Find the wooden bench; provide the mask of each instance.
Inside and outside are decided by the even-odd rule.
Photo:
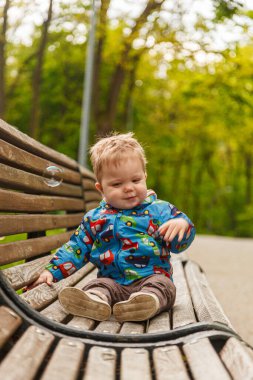
[[[0,340],[1,354],[0,379],[86,379],[155,379],[219,379],[253,379],[253,350],[237,335],[210,288],[204,273],[198,265],[181,255],[173,255],[174,279],[177,289],[176,302],[171,312],[165,312],[144,323],[118,323],[112,317],[109,321],[99,322],[66,314],[57,300],[58,291],[67,285],[82,288],[85,283],[96,276],[96,269],[89,264],[69,277],[50,287],[44,284],[24,293],[23,289],[35,280],[56,249],[66,242],[80,222],[84,212],[97,206],[100,196],[94,186],[95,179],[93,173],[78,165],[76,161],[37,142],[4,122],[0,120],[0,224],[1,238],[0,251],[1,281],[0,304]],[[59,168],[63,182],[54,187],[48,185],[47,169],[50,165]]]

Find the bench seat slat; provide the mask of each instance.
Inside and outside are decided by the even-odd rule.
[[[77,227],[80,223],[84,214],[82,213],[75,214],[53,215],[39,215],[41,216],[31,214],[25,215],[26,214],[18,215],[0,215],[0,230],[2,236],[21,233],[40,231],[43,231],[53,229],[62,228]]]
[[[235,338],[231,336],[228,340],[222,349],[220,355],[227,368],[229,369],[231,375],[234,380],[248,380],[253,379],[253,355],[252,351],[248,351],[245,345]]]
[[[170,313],[165,311],[160,314],[156,316],[149,320],[148,328],[147,329],[147,333],[156,333],[163,332],[171,330],[170,319]]]
[[[1,323],[0,332],[0,347],[1,349],[4,345],[10,338],[20,325],[21,325],[22,321],[21,317],[17,315],[14,311],[9,308],[5,306],[1,306],[0,309],[0,319]]]
[[[169,347],[163,347],[157,348],[153,350],[153,357],[156,380],[191,380],[187,372],[180,350],[177,346],[171,346]]]
[[[10,283],[12,287],[16,290],[28,285],[37,279],[39,275],[45,267],[45,265],[49,262],[52,257],[51,255],[47,255],[47,256],[37,259],[27,263],[17,265],[3,270],[3,273],[6,277]]]
[[[51,380],[56,379],[60,377],[61,380],[73,380],[77,379],[81,365],[85,347],[84,344],[76,340],[72,340],[64,338],[60,340],[40,380]]]
[[[82,330],[93,330],[94,327],[96,322],[94,320],[87,318],[76,316],[74,316],[67,324],[69,327],[78,329],[79,331]]]
[[[140,380],[138,379],[147,380],[151,380],[152,377],[149,358],[149,354],[147,350],[142,348],[127,348],[122,351],[121,356],[121,380]]]
[[[20,169],[37,174],[41,175],[45,170],[49,166],[56,166],[63,170],[62,177],[64,182],[76,184],[81,184],[81,176],[79,171],[71,170],[53,162],[48,160],[43,159],[37,156],[12,145],[0,139],[0,161]]]
[[[216,379],[223,380],[229,380],[231,379],[228,373],[220,360],[220,359],[209,340],[207,338],[203,338],[196,341],[191,342],[183,345],[183,350],[185,354],[190,368],[193,375],[194,380],[212,380]]]
[[[101,200],[101,195],[96,191],[86,191],[85,194],[85,201],[90,202],[95,201],[100,202]]]
[[[85,209],[84,200],[80,198],[71,198],[56,196],[47,196],[24,194],[8,190],[0,189],[0,211],[27,212],[44,212],[65,210],[66,211],[79,211]]]
[[[0,366],[0,379],[12,380],[23,379],[30,380],[34,379],[36,374],[44,359],[55,337],[50,333],[35,326],[30,326],[7,355],[2,362]]]
[[[175,303],[173,309],[173,329],[187,325],[196,322],[196,318],[194,312],[192,303],[185,277],[183,266],[180,260],[173,260],[173,275],[174,281],[176,288],[176,298]]]
[[[51,236],[42,237],[29,239],[17,242],[7,243],[0,245],[0,265],[8,264],[9,263],[38,256],[41,254],[46,253],[61,246],[63,244],[68,241],[70,236],[73,234],[74,230]]]
[[[116,379],[116,365],[117,355],[115,350],[111,348],[107,348],[95,346],[93,346],[90,350],[88,355],[86,367],[84,376],[82,380],[112,380]]]
[[[69,184],[62,182],[60,186],[52,187],[48,186],[45,182],[43,177],[14,168],[0,163],[0,174],[1,172],[0,180],[0,184],[4,187],[10,188],[16,190],[20,190],[24,191],[28,193],[50,194],[70,196],[82,197],[82,191],[80,187],[76,185]]]
[[[141,334],[145,332],[145,327],[146,323],[144,322],[127,322],[123,323],[121,328],[120,330],[120,334]]]
[[[95,189],[95,180],[93,179],[87,178],[83,178],[82,181],[82,185],[85,191],[90,191],[88,190],[94,191]]]
[[[30,306],[37,310],[40,310],[44,308],[48,305],[52,303],[57,297],[59,291],[66,286],[73,286],[83,278],[86,274],[90,272],[95,267],[90,263],[89,263],[83,267],[79,270],[70,276],[54,284],[50,287],[44,283],[36,287],[25,293],[20,296],[23,300],[30,304]]]
[[[99,323],[95,329],[95,332],[100,333],[107,333],[116,334],[119,332],[121,325],[120,323],[115,321],[116,320],[107,320]]]
[[[87,200],[85,207],[87,212],[97,207],[98,207],[98,202],[88,202]]]
[[[195,311],[196,311],[199,321],[210,322],[219,322],[227,325],[232,328],[232,326],[214,295],[208,283],[205,275],[201,272],[199,266],[195,263],[190,261],[185,264],[185,271]]]

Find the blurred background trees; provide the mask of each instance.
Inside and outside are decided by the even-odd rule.
[[[90,133],[90,144],[99,135],[103,135],[113,130],[124,132],[132,130],[145,146],[148,158],[148,182],[161,198],[167,199],[189,214],[197,226],[197,232],[235,236],[253,236],[253,195],[252,184],[253,168],[253,64],[252,25],[253,9],[249,7],[250,1],[204,0],[156,0],[101,0],[98,4],[98,10]],[[67,0],[30,1],[26,0],[0,0],[0,112],[1,118],[44,143],[77,159],[82,100],[84,66],[91,8],[91,1]]]

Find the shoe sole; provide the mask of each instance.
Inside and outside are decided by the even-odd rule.
[[[101,300],[97,301],[88,296],[84,291],[75,288],[67,287],[62,290],[59,294],[58,298],[61,305],[68,313],[79,316],[84,317],[90,318],[99,321],[103,321],[109,319],[111,314],[111,307],[105,302]]]
[[[120,322],[133,321],[143,321],[148,319],[152,317],[156,313],[158,309],[156,300],[151,296],[144,294],[142,295],[137,295],[129,300],[120,302],[114,305],[113,310],[114,315],[116,320]]]

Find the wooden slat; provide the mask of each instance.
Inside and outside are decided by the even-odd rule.
[[[84,352],[84,344],[76,340],[72,340],[64,338],[60,340],[40,380],[51,380],[60,378],[62,380],[73,380],[77,379],[82,361]]]
[[[96,328],[95,329],[96,332],[101,333],[108,333],[115,334],[119,332],[121,324],[119,323],[114,320],[108,320],[106,321],[100,322]]]
[[[176,346],[172,346],[168,347],[164,347],[153,349],[153,358],[156,380],[190,380],[186,367],[179,348]]]
[[[0,330],[0,347],[1,349],[4,345],[10,338],[21,324],[22,320],[20,316],[19,316],[12,310],[8,307],[4,306],[0,306],[0,319],[1,323]]]
[[[217,300],[214,295],[208,283],[205,275],[200,271],[199,267],[196,263],[189,261],[185,267],[185,271],[195,311],[196,311],[199,321],[212,322],[216,321],[227,325],[232,328],[231,324],[226,316]]]
[[[39,328],[35,326],[30,326],[19,340],[11,350],[2,362],[0,366],[0,378],[6,380],[12,380],[23,379],[30,380],[34,379],[36,374],[52,343],[54,339],[54,336],[46,331]]]
[[[53,161],[67,167],[72,169],[76,169],[77,165],[76,161],[63,154],[56,151],[40,143],[34,139],[23,133],[17,129],[11,126],[2,120],[0,118],[0,134],[2,139],[12,144],[36,155]]]
[[[182,264],[178,259],[173,262],[173,275],[174,281],[176,288],[176,298],[172,313],[173,317],[173,329],[184,326],[188,324],[196,322],[196,320],[190,295],[186,281],[184,272]]]
[[[121,356],[121,380],[141,380],[139,379],[146,380],[151,380],[152,378],[149,358],[149,354],[147,350],[142,348],[127,348],[122,351]]]
[[[230,380],[230,376],[223,365],[218,355],[207,338],[203,338],[198,340],[184,345],[183,348],[188,364],[193,375],[194,380],[212,380],[216,379],[223,380]]]
[[[87,318],[76,316],[74,316],[67,324],[67,326],[80,330],[91,330],[94,328],[96,321],[88,318]]]
[[[84,197],[86,202],[96,201],[100,202],[102,198],[100,194],[98,192],[94,191],[86,191]]]
[[[93,346],[90,350],[88,356],[87,363],[84,376],[83,375],[83,380],[114,380],[116,377],[116,363],[117,355],[115,350],[111,348]]]
[[[16,290],[28,285],[37,279],[39,275],[45,267],[45,265],[49,262],[52,257],[51,255],[47,255],[47,256],[37,259],[27,263],[17,265],[3,270],[2,272],[8,280],[13,288]]]
[[[19,296],[24,300],[31,305],[30,306],[37,310],[40,310],[53,302],[57,298],[58,292],[66,286],[73,286],[95,267],[90,263],[88,264],[70,276],[56,283],[53,283],[51,287],[46,284],[42,284]]]
[[[95,189],[95,180],[91,179],[85,179],[87,178],[83,179],[82,180],[82,184],[84,191],[90,191],[88,190],[94,191]]]
[[[50,236],[25,240],[11,243],[0,244],[0,265],[2,265],[28,258],[35,257],[41,254],[46,253],[61,246],[63,244],[68,241],[70,236],[74,233],[74,230],[66,232],[56,235]]]
[[[84,214],[82,213],[74,214],[52,215],[31,215],[33,214],[25,215],[0,215],[0,226],[1,236],[29,232],[40,231],[44,231],[52,229],[60,228],[77,227],[80,223]]]
[[[232,336],[226,343],[222,349],[220,355],[223,361],[228,369],[234,380],[253,380],[253,355],[251,356],[243,343]]]
[[[141,334],[145,332],[145,323],[131,322],[126,322],[124,323],[123,323],[121,328],[120,330],[120,334]]]
[[[93,179],[91,180],[95,181],[95,176],[93,172],[82,166],[79,166],[79,170],[83,178]]]
[[[70,198],[57,196],[45,196],[25,194],[20,193],[12,191],[0,189],[0,211],[29,212],[45,212],[62,210],[71,211],[75,211],[84,210],[84,203],[83,199]]]
[[[62,170],[62,177],[64,182],[76,184],[81,185],[81,176],[79,171],[74,171],[64,167],[49,160],[43,159],[10,144],[0,139],[0,161],[20,169],[31,172],[37,174],[42,175],[46,168],[50,166],[56,166]]]
[[[69,184],[62,182],[59,186],[53,187],[48,186],[44,181],[43,177],[14,168],[0,163],[0,183],[3,187],[7,187],[16,190],[20,190],[25,191],[29,193],[48,194],[52,194],[59,195],[82,197],[82,191],[81,187],[74,185]]]
[[[171,329],[170,322],[170,316],[169,312],[162,312],[162,313],[156,316],[149,320],[149,323],[147,329],[147,333],[157,333],[169,331]]]

